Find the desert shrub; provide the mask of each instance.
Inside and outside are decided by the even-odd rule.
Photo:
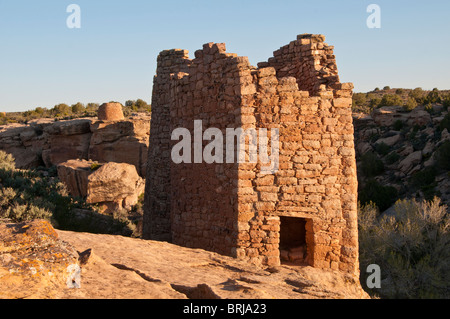
[[[413,98],[419,104],[423,104],[425,96],[425,92],[419,87],[420,88],[416,88],[409,93],[409,97]]]
[[[442,102],[444,109],[449,109],[450,105],[450,94],[447,94],[447,95],[443,97]]]
[[[375,149],[376,152],[381,155],[384,156],[388,154],[390,152],[391,148],[390,146],[383,142],[381,143],[376,144]]]
[[[423,169],[413,174],[410,179],[410,184],[412,188],[421,190],[425,199],[427,200],[431,200],[437,195],[436,188],[437,184],[435,180],[437,175],[437,170],[435,166],[431,166]]]
[[[389,164],[390,165],[395,163],[400,159],[400,155],[396,152],[395,151],[388,154],[385,159],[387,164]]]
[[[432,201],[418,202],[414,200],[407,200],[397,201],[393,208],[392,214],[378,216],[377,207],[372,203],[360,206],[358,215],[360,258],[360,269],[366,269],[369,264],[378,264],[381,269],[381,288],[374,291],[369,289],[368,293],[389,299],[408,298],[414,299],[421,298],[449,298],[448,280],[450,275],[450,221],[447,212],[447,207],[441,206],[440,199],[436,198]],[[361,271],[361,281],[365,282],[367,274]]]
[[[396,131],[398,131],[402,130],[404,126],[404,122],[400,120],[396,120],[393,125],[393,129]]]
[[[94,162],[90,165],[90,170],[93,171],[98,170],[101,166],[101,164],[100,164],[96,161]]]
[[[450,133],[450,113],[448,113],[440,123],[439,126],[440,131],[444,131],[442,130],[447,129]]]
[[[427,103],[425,106],[425,111],[426,111],[431,114],[434,114],[435,112],[432,104],[431,103]]]
[[[441,99],[439,90],[436,88],[435,88],[430,92],[429,92],[424,101],[424,103],[434,104],[439,103],[441,103]]]
[[[398,193],[397,189],[391,186],[384,186],[374,179],[370,179],[363,184],[360,184],[360,189],[358,193],[360,202],[365,205],[371,202],[377,205],[380,211],[384,211],[390,207],[394,204],[398,197]]]
[[[30,221],[36,219],[42,219],[51,220],[52,216],[52,213],[44,208],[42,208],[29,204],[19,204],[17,202],[7,208],[6,211],[3,211],[2,217],[9,219],[14,222],[19,222]]]
[[[392,89],[389,87],[391,86],[386,86],[382,89],[385,91]]]
[[[371,109],[367,104],[367,94],[365,93],[356,93],[353,95],[352,104],[352,110],[355,112],[361,112],[367,114],[369,114],[371,110]]]
[[[384,165],[383,163],[378,157],[375,153],[369,151],[369,152],[365,153],[361,158],[361,170],[364,176],[369,178],[372,177],[380,175],[384,170]]]
[[[428,185],[434,183],[437,173],[437,169],[433,166],[429,167],[427,167],[413,174],[410,180],[410,181],[413,186],[420,187],[424,185]]]
[[[395,90],[397,91],[395,93],[398,95],[402,95],[404,92],[404,90],[400,88]]]
[[[353,101],[354,105],[356,105],[360,106],[365,104],[367,99],[366,98],[366,94],[364,93],[355,93],[353,96]]]
[[[12,202],[17,195],[17,193],[14,189],[10,188],[0,188],[0,207],[8,207]]]
[[[371,109],[377,108],[381,106],[382,106],[381,103],[382,99],[380,98],[373,98],[372,100],[371,98],[369,105]]]
[[[86,110],[85,105],[80,102],[77,103],[72,105],[71,108],[71,112],[75,114],[81,114],[85,112]]]
[[[70,115],[72,111],[71,106],[70,108],[67,104],[61,103],[62,104],[55,105],[50,111],[51,115],[55,117],[64,117]]]
[[[443,170],[450,170],[450,141],[446,141],[437,149],[436,154],[436,159],[438,167]]]
[[[12,170],[15,169],[15,160],[13,156],[3,151],[0,151],[0,169],[8,170]]]
[[[418,106],[416,99],[409,97],[406,102],[403,106],[404,110],[408,111],[412,111],[414,109]]]
[[[428,139],[428,135],[427,134],[422,132],[423,133],[418,134],[421,129],[420,127],[415,126],[413,130],[413,131],[408,138],[410,142],[414,148],[415,151],[422,150],[424,150],[423,149],[427,143]]]
[[[393,94],[385,94],[381,100],[380,105],[381,106],[391,106],[404,105],[403,100],[400,96]]]

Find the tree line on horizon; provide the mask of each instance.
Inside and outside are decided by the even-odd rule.
[[[84,104],[78,101],[77,103],[70,105],[63,103],[58,104],[51,108],[36,107],[35,109],[23,112],[0,113],[0,125],[5,125],[11,123],[26,123],[31,120],[41,118],[67,119],[71,119],[83,117],[93,117],[97,116],[98,109],[100,105],[99,103],[90,103]],[[123,111],[125,116],[129,115],[133,112],[151,112],[151,105],[142,99],[135,100],[127,100],[123,106]]]
[[[404,111],[411,111],[420,105],[425,105],[425,109],[430,112],[432,111],[432,106],[436,104],[442,104],[444,108],[448,108],[450,105],[450,90],[440,90],[436,88],[430,91],[424,90],[420,87],[413,89],[406,89],[400,88],[392,89],[388,86],[385,86],[382,90],[376,87],[372,92],[362,93],[354,93],[353,98],[353,103],[352,108],[354,112],[369,114],[375,109],[386,106],[402,106]]]

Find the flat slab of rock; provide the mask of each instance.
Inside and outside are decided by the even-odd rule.
[[[308,267],[297,267],[282,266],[275,269],[264,269],[233,258],[202,250],[182,247],[168,243],[117,236],[70,232],[57,230],[60,237],[81,251],[92,249],[95,267],[88,268],[82,267],[81,289],[64,291],[63,298],[138,298],[153,294],[164,298],[225,299],[257,299],[274,298],[278,299],[345,298],[368,298],[357,280],[349,275],[333,271],[326,271]],[[146,284],[152,284],[153,291],[143,290]]]
[[[0,298],[7,299],[25,298],[42,299],[202,299],[258,299],[275,298],[279,299],[308,298],[368,298],[356,279],[349,275],[331,271],[325,271],[308,267],[292,267],[284,266],[273,269],[264,269],[233,258],[197,249],[186,248],[166,243],[119,236],[84,233],[56,230],[46,221],[41,220],[19,224],[0,224]]]

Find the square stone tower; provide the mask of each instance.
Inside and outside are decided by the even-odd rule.
[[[145,239],[161,240],[184,246],[208,250],[246,260],[259,265],[278,265],[284,262],[358,274],[357,181],[351,108],[353,84],[340,83],[333,48],[324,42],[325,36],[305,34],[275,52],[273,57],[255,67],[249,64],[248,58],[226,52],[224,44],[207,43],[190,59],[186,50],[167,50],[160,53],[153,87],[152,112],[145,198],[143,235]],[[223,153],[224,161],[211,162],[194,160],[199,150],[192,146],[192,161],[175,163],[171,155],[174,147],[180,140],[172,140],[172,132],[178,128],[185,128],[197,142],[199,131],[203,150],[209,145],[213,136],[204,134],[210,127],[223,134],[223,142],[229,129],[257,132],[259,138],[267,133],[267,155],[277,155],[276,167],[267,173],[265,169],[266,162],[259,157],[254,161],[249,147],[244,148],[245,161],[238,161],[237,146],[234,162],[224,158],[230,146],[223,143],[223,152],[214,151],[216,156]],[[251,134],[243,138],[250,145]]]

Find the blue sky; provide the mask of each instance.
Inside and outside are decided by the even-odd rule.
[[[94,102],[101,103],[113,100],[123,103],[127,100],[142,98],[150,103],[153,77],[156,69],[156,57],[163,49],[180,48],[189,50],[191,56],[207,42],[226,42],[228,51],[248,57],[253,65],[272,56],[273,51],[295,39],[297,34],[307,33],[324,34],[328,44],[334,45],[341,81],[355,83],[355,91],[367,91],[388,85],[392,87],[450,89],[450,0],[415,1],[397,0],[324,0],[318,1],[284,0],[273,1],[263,0],[169,0],[161,1],[141,0],[117,1],[95,0],[0,0],[0,111],[22,111],[42,107],[50,108],[59,103]],[[365,9],[373,2],[381,7],[381,29],[369,29],[365,23],[369,15]],[[75,3],[81,7],[81,29],[68,29],[66,7]]]

